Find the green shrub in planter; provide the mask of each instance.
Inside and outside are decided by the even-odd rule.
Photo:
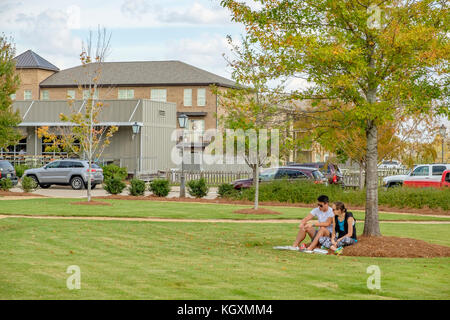
[[[235,189],[234,188],[232,184],[224,183],[225,184],[221,184],[218,188],[218,194],[220,198],[230,198],[235,196],[239,191]]]
[[[122,193],[123,190],[125,189],[126,185],[120,178],[116,177],[115,178],[104,180],[104,187],[103,185],[104,190],[108,192],[109,194],[113,194],[114,195]]]
[[[13,183],[12,183],[11,179],[7,178],[4,178],[0,180],[0,189],[3,191],[8,191],[13,187]]]
[[[196,198],[200,198],[205,197],[208,193],[209,189],[204,178],[202,178],[198,180],[192,180],[187,183],[188,189],[189,194],[194,197]]]
[[[122,181],[126,179],[128,175],[127,168],[123,167],[122,168],[117,166],[113,164],[112,164],[107,165],[102,167],[103,170],[104,180],[109,180],[113,178],[117,178]]]
[[[25,170],[30,169],[30,167],[26,165],[23,165],[19,164],[14,166],[16,172],[16,176],[19,178],[22,178],[23,174]]]
[[[137,196],[143,196],[146,188],[146,182],[139,179],[135,178],[130,181],[130,185],[129,190],[130,195]]]
[[[150,182],[149,187],[149,191],[150,191],[155,195],[159,197],[165,197],[169,194],[170,190],[169,181],[164,179],[158,179]]]
[[[21,179],[21,187],[24,192],[29,192],[33,191],[38,188],[38,184],[37,183],[33,178],[26,176]]]

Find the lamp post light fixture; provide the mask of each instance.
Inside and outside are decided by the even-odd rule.
[[[440,136],[441,134],[442,142],[442,163],[444,163],[444,147],[445,143],[444,143],[446,135],[446,128],[444,124],[443,123],[439,130]]]
[[[179,126],[182,130],[181,144],[182,156],[181,170],[180,185],[180,193],[179,197],[184,199],[185,195],[185,184],[184,163],[184,131],[186,127],[188,118],[189,117],[185,114],[180,114],[178,117],[178,122]]]
[[[132,136],[132,140],[134,140],[136,135],[139,134],[140,129],[141,125],[136,122],[134,122],[134,124],[132,126],[132,131],[133,135]],[[137,138],[136,141],[136,164],[134,172],[134,176],[136,179],[138,170],[139,162],[139,158],[137,154],[138,149],[137,142]]]

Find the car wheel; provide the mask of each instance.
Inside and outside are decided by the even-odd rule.
[[[97,184],[92,184],[91,186],[91,190],[94,189],[95,189],[96,185]]]
[[[77,176],[75,177],[74,177],[70,180],[70,184],[73,190],[79,190],[83,189],[84,185],[84,182],[82,178],[78,176]]]
[[[47,189],[51,187],[51,185],[49,184],[41,184],[40,187],[44,189]]]
[[[27,176],[30,177],[32,180],[33,178],[34,183],[35,183],[33,187],[36,188],[37,188],[39,185],[40,187],[39,182],[36,176],[32,175],[29,175],[31,176]]]

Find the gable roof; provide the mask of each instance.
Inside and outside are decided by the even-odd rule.
[[[103,86],[156,86],[179,85],[206,85],[215,84],[219,86],[230,87],[236,86],[236,83],[230,80],[193,66],[180,61],[136,61],[132,62],[103,62],[101,67],[101,73],[99,78],[98,85]],[[39,85],[42,87],[72,87],[87,84],[99,67],[98,63],[91,63],[83,66],[79,66],[63,70],[50,76]]]
[[[27,50],[13,59],[16,61],[16,69],[41,69],[55,71],[59,71],[59,68],[52,64],[51,63],[32,51],[33,50]]]

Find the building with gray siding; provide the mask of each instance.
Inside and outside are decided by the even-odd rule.
[[[129,100],[102,100],[105,106],[98,118],[100,126],[117,126],[118,130],[113,136],[110,143],[97,161],[101,163],[114,163],[127,169],[129,173],[149,174],[174,167],[170,154],[176,145],[176,141],[172,139],[172,134],[176,127],[176,105],[173,103],[152,101],[147,99],[131,99]],[[36,129],[46,126],[57,134],[60,128],[73,125],[67,122],[62,122],[59,117],[61,113],[68,115],[73,112],[83,112],[85,101],[74,101],[70,107],[66,100],[52,101],[32,100],[34,101],[15,101],[12,108],[19,111],[22,117],[22,121],[19,126],[25,137],[26,141],[25,154],[31,156],[39,156],[45,153],[45,143],[37,136]],[[132,125],[136,123],[140,126],[139,134],[133,135]]]

